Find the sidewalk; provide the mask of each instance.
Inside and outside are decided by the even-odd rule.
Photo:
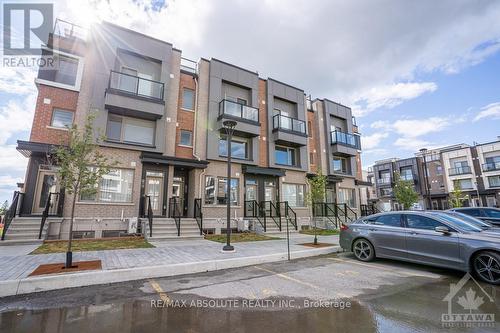
[[[205,240],[151,242],[157,248],[116,250],[83,252],[74,252],[74,261],[91,260],[102,260],[102,270],[80,272],[32,277],[27,276],[41,264],[60,263],[65,262],[65,253],[30,255],[26,255],[37,246],[9,246],[9,251],[0,253],[0,297],[21,294],[50,290],[126,281],[203,272],[258,264],[262,263],[279,261],[287,259],[287,244],[286,239],[238,243],[233,244],[236,250],[234,253],[221,253],[223,244]],[[291,259],[301,258],[336,252],[340,249],[338,245],[338,236],[323,236],[319,237],[320,242],[331,243],[336,246],[321,248],[313,248],[297,245],[301,243],[312,242],[314,236],[296,234],[291,236],[290,243]]]

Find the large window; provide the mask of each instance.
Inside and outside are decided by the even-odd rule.
[[[294,148],[288,147],[276,146],[275,149],[275,162],[276,164],[292,166],[296,166],[297,164],[297,150]]]
[[[63,128],[70,128],[73,122],[73,114],[75,114],[71,111],[62,110],[58,109],[54,109],[53,111],[51,125],[52,127]]]
[[[109,114],[108,118],[106,134],[108,140],[116,141],[126,143],[134,143],[148,145],[154,145],[155,131],[155,121],[144,120],[140,119]]]
[[[393,227],[401,227],[401,214],[390,214],[386,215],[383,215],[376,218],[371,218],[369,217],[365,220],[367,224],[372,224],[388,226]]]
[[[221,177],[205,176],[205,204],[210,205],[225,205],[227,202],[227,178]],[[232,178],[230,186],[230,196],[231,204],[238,205],[239,201],[239,179]]]
[[[455,189],[466,190],[468,190],[473,189],[472,180],[470,179],[459,179],[461,180],[456,180],[454,181],[454,185]]]
[[[490,187],[500,187],[500,176],[496,175],[498,176],[494,176],[488,177],[488,182]]]
[[[356,207],[355,193],[355,189],[339,188],[338,193],[338,202],[347,204],[350,207]]]
[[[194,110],[194,90],[186,88],[183,88],[182,93],[182,108],[188,110]]]
[[[301,184],[289,184],[283,183],[282,187],[283,195],[283,200],[288,202],[291,207],[303,207],[305,204],[304,200],[305,190],[305,185]]]
[[[127,169],[111,169],[107,174],[102,177],[98,185],[96,194],[90,195],[81,195],[79,199],[82,201],[109,202],[110,203],[128,203],[132,202],[133,179],[134,171]]]
[[[39,79],[58,83],[71,86],[76,86],[78,73],[79,60],[75,58],[54,52],[53,55],[56,70],[48,69],[40,70],[38,76]],[[48,50],[43,50],[44,55],[49,55]]]
[[[348,173],[347,163],[347,159],[343,157],[335,156],[333,156],[332,167],[333,165],[333,172],[338,173]]]
[[[413,176],[412,167],[410,166],[408,167],[401,167],[400,170],[400,176],[402,180],[410,181],[413,180]]]
[[[409,214],[407,216],[406,214],[407,227],[415,229],[432,230],[439,226],[443,226],[445,227],[447,226],[433,219],[424,216]]]
[[[181,130],[180,133],[180,145],[192,147],[192,132],[188,130]]]
[[[239,159],[248,159],[249,152],[248,151],[248,141],[244,139],[235,139],[234,137],[231,141],[231,157]],[[221,138],[219,142],[219,156],[227,156],[228,147],[227,146],[227,138]]]

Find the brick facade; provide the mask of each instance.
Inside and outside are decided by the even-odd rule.
[[[181,73],[180,78],[179,93],[179,97],[177,120],[176,139],[175,156],[183,158],[193,158],[193,147],[180,146],[181,130],[186,130],[191,131],[192,135],[192,140],[194,140],[194,133],[195,111],[186,110],[182,108],[183,102],[183,88],[192,89],[190,90],[196,91],[195,78],[191,75]],[[195,97],[193,103],[197,102]]]
[[[267,133],[268,133],[267,109],[266,100],[266,81],[259,78],[259,90],[258,94],[259,112],[260,129],[259,148],[259,160],[258,165],[262,167],[268,167],[269,165],[268,153],[269,154]]]

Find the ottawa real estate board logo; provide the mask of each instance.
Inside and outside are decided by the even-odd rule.
[[[447,313],[443,313],[441,319],[442,327],[452,328],[461,327],[495,327],[495,314],[484,312],[481,309],[495,303],[494,298],[484,290],[482,286],[468,273],[458,282],[450,284],[450,292],[444,297],[443,301],[448,303],[448,309]]]

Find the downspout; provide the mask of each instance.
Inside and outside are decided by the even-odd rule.
[[[196,77],[194,78],[195,84],[195,116],[194,120],[193,137],[193,155],[199,162],[201,159],[197,154],[196,150],[197,144],[197,139],[196,141],[197,136],[198,112],[198,99],[199,87],[197,78]],[[206,169],[203,169],[199,176],[199,198],[202,198],[203,182],[203,176],[205,175]]]

